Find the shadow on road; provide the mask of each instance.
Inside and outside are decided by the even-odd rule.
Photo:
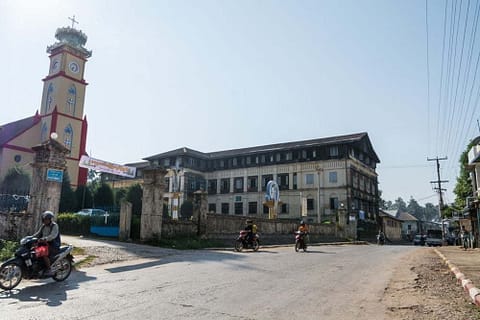
[[[62,305],[63,301],[67,300],[67,291],[78,289],[81,282],[91,281],[96,279],[96,277],[87,276],[85,272],[79,271],[73,271],[71,277],[63,282],[56,282],[53,280],[34,280],[36,281],[23,280],[27,286],[19,289],[15,289],[8,291],[0,291],[0,301],[3,299],[16,299],[23,302],[43,302],[46,306],[54,307]]]

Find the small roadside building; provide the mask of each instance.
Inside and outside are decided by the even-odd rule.
[[[402,223],[404,222],[396,217],[396,211],[388,210],[379,210],[379,216],[381,223],[381,227],[387,239],[393,241],[397,241],[402,239]]]
[[[416,234],[420,232],[419,220],[409,213],[407,212],[399,212],[395,215],[397,219],[402,221],[402,238],[407,240],[410,241],[413,239]]]

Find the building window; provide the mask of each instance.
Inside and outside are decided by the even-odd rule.
[[[53,101],[53,97],[54,87],[52,83],[50,83],[48,87],[47,92],[46,98],[45,105],[46,112],[49,112],[52,106]]]
[[[338,146],[333,146],[329,148],[329,153],[330,157],[338,157],[339,153],[338,148]]]
[[[238,161],[237,158],[233,158],[232,163],[233,166],[237,166]]]
[[[307,198],[307,210],[313,210],[314,208],[314,199],[311,198]]]
[[[243,215],[243,202],[235,202],[235,208],[234,206],[235,214],[238,215]]]
[[[293,173],[293,189],[296,190],[297,188],[297,173]]]
[[[14,156],[14,160],[17,164],[18,163],[20,162],[22,158],[20,154],[19,156],[18,154]]]
[[[261,163],[265,163],[266,161],[266,156],[265,155],[261,155],[260,159]]]
[[[292,152],[287,152],[286,155],[286,160],[288,161],[292,160]]]
[[[308,185],[313,185],[314,183],[314,174],[306,174],[305,177],[305,184]]]
[[[258,192],[258,177],[256,176],[251,176],[247,178],[247,191],[250,192]]]
[[[307,159],[307,151],[306,150],[302,150],[302,159]]]
[[[226,179],[221,179],[220,193],[225,194],[230,192],[230,179],[228,178],[224,178]]]
[[[66,113],[69,114],[73,115],[75,114],[76,98],[77,94],[76,93],[76,87],[72,84],[68,90],[66,105]]]
[[[329,182],[332,183],[337,183],[337,172],[335,171],[333,172],[329,172]]]
[[[235,193],[239,193],[243,192],[244,188],[244,182],[243,177],[236,177],[238,178],[234,178],[234,191]]]
[[[288,214],[288,205],[287,203],[283,203],[280,208],[280,214]]]
[[[249,202],[248,205],[248,213],[251,214],[257,214],[257,210],[258,206],[257,207],[257,202]]]
[[[229,203],[222,203],[221,206],[221,213],[224,214],[229,214]]]
[[[208,205],[208,209],[209,213],[216,213],[216,205],[215,203],[211,203]]]
[[[266,191],[266,187],[269,181],[273,180],[273,175],[263,175],[262,178],[262,191]]]
[[[331,210],[335,210],[338,209],[338,198],[336,197],[331,197],[330,200],[330,208]]]
[[[281,161],[281,155],[282,154],[278,153],[276,155],[276,161],[279,162]]]
[[[207,189],[208,194],[216,194],[217,192],[217,180],[215,179],[211,179],[213,180],[208,180],[208,191]]]
[[[251,164],[251,158],[252,157],[248,156],[246,158],[246,164],[249,165]]]
[[[73,130],[71,125],[69,124],[65,127],[64,131],[63,142],[64,140],[64,145],[67,149],[71,151],[72,147],[73,135]]]
[[[269,207],[264,205],[263,206],[263,214],[269,214]]]
[[[279,174],[277,177],[277,181],[280,190],[288,190],[289,186],[289,174]]]

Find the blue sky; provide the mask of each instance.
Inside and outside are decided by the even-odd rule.
[[[458,158],[470,139],[479,134],[476,124],[478,113],[474,97],[469,105],[459,103],[468,100],[469,85],[474,74],[474,65],[479,49],[474,42],[472,59],[468,59],[468,33],[463,32],[463,20],[466,15],[467,1],[458,4],[458,35],[449,59],[446,50],[442,50],[445,1],[428,1],[429,55],[429,78],[427,72],[426,1],[325,0],[307,1],[86,1],[24,1],[0,0],[0,71],[0,92],[3,98],[0,116],[0,124],[33,115],[40,105],[43,78],[47,75],[49,63],[46,47],[54,42],[55,28],[70,25],[68,18],[75,14],[79,28],[88,35],[87,48],[94,52],[86,67],[85,79],[88,83],[85,110],[89,124],[87,150],[93,157],[117,163],[136,162],[147,156],[184,146],[207,152],[367,131],[381,162],[378,167],[380,188],[386,201],[401,197],[407,201],[412,196],[421,203],[439,201],[429,182],[437,179],[435,164],[426,158],[448,156],[448,161],[442,161],[441,179],[448,180],[446,201],[451,203],[458,169]],[[467,30],[474,20],[476,2],[471,0]],[[450,86],[440,91],[440,79]],[[444,56],[444,69],[442,78],[442,51]],[[466,43],[462,56],[460,43]],[[448,104],[439,103],[440,95]],[[447,9],[453,11],[450,0]]]

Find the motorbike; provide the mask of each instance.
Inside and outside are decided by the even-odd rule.
[[[35,249],[39,244],[38,238],[30,236],[20,239],[20,247],[16,250],[15,255],[0,266],[0,288],[6,290],[11,290],[17,286],[23,279],[45,279],[50,277],[59,282],[68,278],[72,270],[73,258],[71,253],[73,249],[73,245],[62,246],[54,257],[50,257],[51,261],[51,271],[53,275],[47,275],[47,270],[43,258],[37,257]]]
[[[253,251],[258,251],[260,243],[258,233],[254,234],[251,241],[248,241],[247,238],[248,231],[244,230],[241,230],[239,235],[237,239],[235,241],[235,249],[238,253],[244,249],[253,249]]]
[[[296,231],[295,234],[295,251],[297,252],[302,249],[305,253],[307,250],[307,245],[306,240],[305,238],[307,234],[304,232],[300,231]]]

